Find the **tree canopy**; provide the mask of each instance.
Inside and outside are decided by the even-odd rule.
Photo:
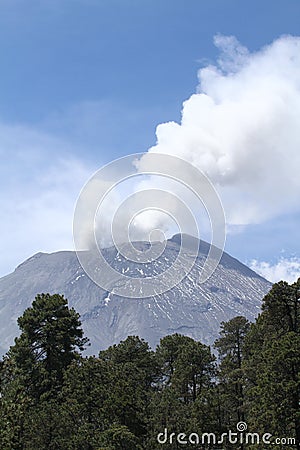
[[[255,323],[251,323],[244,317],[238,316],[221,323],[220,334],[214,345],[214,353],[208,345],[177,333],[163,337],[156,349],[151,349],[146,341],[137,336],[132,336],[100,352],[98,356],[87,357],[82,354],[88,342],[83,333],[79,315],[61,295],[40,294],[18,320],[20,335],[0,364],[0,448],[6,450],[55,450],[156,450],[161,447],[157,438],[167,430],[175,436],[172,442],[167,439],[162,448],[169,450],[183,448],[194,449],[195,443],[180,444],[175,437],[183,433],[193,436],[194,432],[222,434],[235,429],[238,423],[246,423],[250,431],[296,440],[283,444],[272,442],[273,450],[299,448],[300,436],[299,420],[300,362],[299,316],[300,280],[292,285],[282,282],[275,284],[262,302],[262,310]],[[238,448],[261,449],[261,444],[253,443],[246,447],[241,442]],[[238,447],[225,441],[222,448],[227,449]],[[208,444],[202,449],[215,448]]]

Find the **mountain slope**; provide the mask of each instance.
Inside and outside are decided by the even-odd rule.
[[[184,280],[168,292],[144,299],[127,298],[119,297],[100,288],[86,275],[79,263],[75,252],[63,251],[50,254],[38,253],[19,265],[14,272],[0,279],[0,350],[3,354],[13,342],[14,337],[18,334],[17,319],[32,302],[36,294],[44,292],[64,294],[74,308],[80,313],[85,334],[92,341],[87,353],[93,354],[131,335],[138,335],[144,338],[154,347],[162,336],[176,332],[188,335],[210,345],[218,335],[221,320],[225,321],[237,315],[243,315],[253,321],[260,309],[261,300],[270,288],[271,284],[234,258],[225,253],[213,275],[203,284],[199,284],[199,274],[210,246],[201,241],[200,251],[193,268]],[[180,236],[176,235],[167,242],[166,250],[153,265],[146,267],[146,273],[142,272],[137,263],[133,263],[122,257],[114,248],[106,249],[106,258],[120,274],[125,272],[133,276],[149,276],[164,271],[178,253],[180,244]],[[140,241],[137,245],[141,251],[146,250],[149,244]],[[189,249],[185,248],[186,257],[189,258]]]

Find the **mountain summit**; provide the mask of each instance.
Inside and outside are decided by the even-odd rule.
[[[221,321],[226,321],[237,315],[244,315],[250,320],[254,320],[260,310],[261,300],[271,287],[269,282],[229,255],[224,253],[213,275],[204,283],[199,283],[199,276],[210,247],[206,242],[201,241],[195,263],[189,274],[176,286],[164,293],[141,299],[120,297],[99,287],[89,278],[80,265],[75,252],[69,251],[61,251],[54,253],[38,253],[19,265],[14,272],[0,279],[0,353],[6,352],[18,333],[17,319],[32,302],[37,293],[63,293],[70,303],[80,314],[85,334],[92,341],[87,353],[96,354],[101,350],[124,339],[129,335],[138,335],[147,340],[153,348],[157,345],[161,337],[178,332],[211,345],[218,335]],[[153,264],[143,264],[144,272],[138,263],[130,261],[123,256],[113,247],[103,250],[104,257],[114,269],[120,273],[133,277],[153,277],[154,284],[156,275],[165,271],[180,252],[181,235],[176,235],[167,241],[164,251]],[[143,252],[151,244],[144,242],[138,242],[133,245]],[[187,244],[184,250],[187,258],[192,251]],[[194,237],[187,241],[194,248]]]

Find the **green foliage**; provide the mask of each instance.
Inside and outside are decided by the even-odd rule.
[[[160,344],[157,346],[156,355],[158,362],[162,369],[162,374],[164,378],[164,383],[169,384],[173,375],[175,371],[179,355],[183,352],[183,350],[189,343],[193,342],[193,339],[189,337],[176,333],[172,335],[166,336],[160,340]]]
[[[110,379],[110,369],[109,365],[95,357],[82,358],[78,361],[74,361],[69,367],[65,373],[61,396],[61,409],[65,418],[65,424],[64,435],[66,440],[72,445],[71,449],[94,449],[101,445],[102,441],[102,432],[108,427],[110,422],[107,418],[107,405],[109,401],[109,391],[108,387]]]
[[[219,423],[226,429],[233,427],[239,422],[245,420],[244,377],[242,367],[242,363],[244,356],[244,344],[245,338],[250,327],[249,321],[244,316],[238,316],[226,322],[222,322],[221,327],[220,338],[215,343],[215,347],[218,351],[220,359],[218,378],[219,379],[218,392],[220,405],[219,412]]]
[[[30,308],[26,309],[24,313],[17,321],[21,331],[21,336],[15,339],[15,345],[11,347],[8,353],[9,359],[13,360],[22,381],[25,384],[28,394],[38,399],[43,394],[47,395],[61,385],[64,371],[74,359],[79,357],[78,350],[83,350],[87,340],[83,335],[79,318],[79,314],[73,309],[68,308],[67,301],[64,297],[59,295],[42,294],[37,296]]]
[[[300,392],[300,342],[299,329],[300,307],[300,280],[292,285],[282,282],[275,284],[264,299],[261,314],[251,328],[246,338],[245,348],[246,352],[243,368],[247,382],[246,387],[247,395],[249,424],[259,432],[268,432],[278,436],[288,436],[295,437],[300,443],[300,414],[299,410]],[[281,446],[273,446],[275,450]]]
[[[235,431],[237,422],[246,421],[250,431],[300,439],[299,421],[300,361],[299,312],[300,281],[291,285],[283,282],[275,284],[263,301],[262,312],[254,324],[239,316],[221,324],[220,338],[214,343],[219,355],[219,365],[209,347],[189,337],[178,334],[164,337],[154,353],[145,340],[132,336],[100,353],[98,357],[83,357],[81,353],[87,341],[83,336],[78,313],[68,307],[66,299],[59,295],[40,294],[17,322],[22,332],[0,364],[0,448],[4,450],[158,450],[157,435],[167,429],[169,433],[214,433],[218,436],[230,429]],[[166,450],[183,448],[177,441],[163,445]],[[263,449],[262,446],[251,444],[248,449]],[[224,449],[237,448],[225,442]],[[196,445],[186,444],[184,448],[193,449]],[[273,444],[274,450],[283,448]],[[288,450],[296,447],[284,446]]]
[[[148,343],[141,339],[135,336],[129,336],[126,340],[117,345],[113,346],[99,354],[100,359],[110,364],[110,395],[107,403],[108,407],[108,414],[113,423],[117,423],[125,426],[136,436],[142,439],[147,432],[148,408],[154,384],[157,379],[158,373],[158,367],[154,356],[154,352],[150,350]]]
[[[103,450],[142,450],[142,448],[138,441],[138,440],[134,434],[128,430],[126,426],[115,425],[108,429],[103,433],[102,438],[104,445]]]
[[[63,376],[71,362],[80,358],[78,350],[82,350],[87,341],[80,326],[79,316],[74,309],[68,308],[66,299],[59,295],[42,294],[37,296],[31,307],[25,310],[24,314],[17,320],[22,334],[15,341],[15,345],[11,347],[3,362],[1,373],[1,395],[3,428],[1,430],[0,438],[7,448],[19,449],[28,448],[58,448],[56,443],[59,438],[55,430],[60,423],[60,415],[58,414],[59,398],[63,383]]]

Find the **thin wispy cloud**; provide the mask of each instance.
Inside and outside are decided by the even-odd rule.
[[[275,283],[282,280],[286,281],[290,283],[296,282],[300,275],[300,259],[295,257],[291,258],[280,258],[277,262],[273,264],[265,261],[252,260],[250,263],[250,267],[256,272],[268,280]]]
[[[1,259],[0,268],[0,273],[4,274],[11,270],[24,259],[39,251],[52,251],[69,248],[73,249],[72,236],[72,217],[76,199],[83,184],[91,173],[91,168],[80,159],[71,155],[71,148],[67,142],[25,126],[11,126],[1,124],[0,129],[0,151],[2,162],[0,169],[0,207],[1,211],[0,232],[1,239],[0,250],[5,257]]]

